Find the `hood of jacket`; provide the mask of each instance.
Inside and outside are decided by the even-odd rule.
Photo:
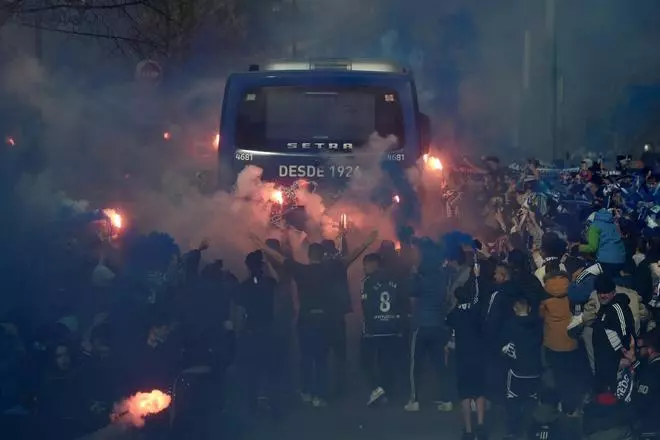
[[[610,304],[611,305],[615,304],[615,303],[620,305],[623,307],[629,307],[630,305],[630,298],[624,293],[620,293],[618,291],[613,300]]]
[[[566,297],[568,294],[570,282],[565,276],[558,275],[550,278],[546,280],[545,285],[545,289],[549,296],[556,298]]]
[[[620,264],[624,263],[626,257],[626,253],[621,234],[617,226],[611,213],[605,209],[597,211],[594,219],[593,226],[599,230],[599,241],[596,255],[597,261],[603,263]]]
[[[614,222],[614,218],[612,214],[608,209],[602,208],[596,212],[594,216],[594,223],[599,222],[605,223],[609,223],[613,224]]]

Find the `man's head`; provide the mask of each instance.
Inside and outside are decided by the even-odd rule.
[[[614,282],[610,276],[606,274],[601,274],[596,277],[594,284],[594,288],[596,291],[600,304],[605,305],[610,303],[614,298],[616,294],[616,286]]]
[[[518,297],[514,302],[513,306],[513,310],[516,316],[528,316],[531,310],[531,307],[527,299],[523,297]]]
[[[510,270],[508,266],[503,264],[498,264],[495,269],[494,278],[495,283],[498,284],[502,284],[509,280],[510,280]]]
[[[552,232],[548,232],[543,235],[541,243],[541,252],[544,258],[561,258],[565,254],[566,250],[566,244],[556,233]]]
[[[467,259],[462,247],[454,247],[456,248],[449,249],[447,255],[447,265],[454,268],[457,268],[466,264]]]
[[[251,275],[261,274],[263,272],[264,260],[263,252],[259,249],[248,254],[245,259],[245,264],[248,270]]]
[[[369,276],[373,274],[378,271],[381,267],[382,258],[379,254],[375,253],[371,253],[363,256],[363,267],[365,275]]]
[[[640,341],[641,349],[642,354],[649,358],[655,358],[660,356],[660,328],[656,328],[646,334],[642,341]]]
[[[329,239],[325,239],[321,241],[321,246],[323,247],[324,251],[325,257],[329,258],[333,258],[334,257],[338,254],[338,250],[334,241]]]
[[[318,263],[322,262],[325,254],[325,250],[323,246],[319,243],[311,243],[308,249],[308,256],[310,263]]]
[[[71,353],[68,345],[64,344],[57,344],[54,348],[53,352],[54,362],[55,368],[59,371],[64,372],[69,370],[71,365]]]

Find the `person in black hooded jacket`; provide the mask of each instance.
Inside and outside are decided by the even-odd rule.
[[[483,332],[485,336],[485,347],[489,363],[489,367],[486,374],[487,378],[488,398],[493,402],[502,403],[506,394],[504,388],[506,373],[506,367],[501,353],[503,333],[506,323],[515,316],[513,310],[513,305],[518,296],[518,289],[516,285],[511,279],[510,269],[506,265],[500,264],[495,269],[493,290],[489,298],[485,299],[480,305],[482,311],[483,327]]]
[[[593,342],[595,365],[595,382],[596,392],[614,391],[616,387],[619,364],[623,354],[622,348],[629,349],[631,338],[635,336],[635,328],[633,316],[629,306],[629,298],[624,294],[617,294],[615,282],[607,274],[601,274],[595,279],[594,287],[598,295],[600,308],[592,325],[593,331]]]
[[[507,359],[506,397],[507,429],[509,438],[517,438],[522,432],[521,420],[526,420],[525,411],[532,408],[531,401],[536,401],[542,368],[541,361],[541,348],[543,340],[543,328],[537,315],[531,314],[532,309],[527,298],[521,296],[514,300],[512,309],[516,315],[507,322],[502,334],[501,350]]]

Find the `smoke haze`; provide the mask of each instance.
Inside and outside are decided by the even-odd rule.
[[[146,231],[156,229],[173,234],[184,248],[208,236],[226,253],[250,251],[249,231],[269,236],[277,233],[270,224],[269,194],[273,185],[259,181],[258,170],[247,168],[238,180],[236,193],[200,194],[200,169],[213,176],[219,171],[211,141],[218,124],[224,79],[228,72],[245,70],[244,61],[248,56],[220,59],[192,43],[188,61],[162,89],[150,89],[132,81],[135,59],[109,56],[106,49],[93,40],[47,33],[43,60],[30,56],[32,31],[6,25],[2,32],[0,93],[12,102],[1,110],[14,113],[8,126],[19,147],[39,143],[38,158],[45,164],[36,177],[24,177],[16,189],[27,217],[36,222],[54,218],[63,199],[89,200],[92,207],[118,206],[129,215],[129,221]],[[299,0],[299,11],[282,24],[272,15],[269,29],[251,30],[246,39],[276,33],[278,48],[268,55],[390,57],[415,68],[422,110],[432,115],[436,148],[483,154],[517,152],[530,156],[545,151],[548,114],[548,55],[547,14],[543,2],[503,1],[456,0],[439,4],[425,0],[407,1],[404,9],[395,1],[338,2]],[[631,4],[618,0],[587,0],[579,2],[560,2],[557,17],[559,69],[564,80],[561,114],[563,148],[575,150],[590,141],[584,127],[590,123],[605,126],[627,83],[657,81],[658,60],[655,54],[657,2],[642,0]],[[346,213],[357,230],[379,229],[384,237],[395,239],[394,212],[384,215],[381,206],[368,198],[384,172],[370,156],[361,177],[355,179],[342,197],[326,207],[320,197],[300,190],[299,196],[307,207],[312,239],[335,236],[339,214]],[[524,29],[533,29],[529,88],[523,88]],[[368,151],[384,152],[390,139],[372,139]],[[204,149],[201,162],[187,153],[197,147]],[[415,187],[420,178],[412,176],[408,181]],[[164,132],[172,138],[164,142]]]

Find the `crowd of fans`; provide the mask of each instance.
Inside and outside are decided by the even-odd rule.
[[[377,407],[403,398],[403,411],[417,412],[433,400],[436,410],[450,412],[458,402],[464,421],[464,440],[493,438],[497,418],[488,415],[504,407],[506,438],[570,439],[570,419],[580,420],[583,439],[650,439],[660,434],[660,332],[654,328],[659,304],[655,294],[660,276],[660,239],[622,226],[614,197],[603,205],[603,177],[596,169],[571,177],[582,185],[588,205],[575,215],[540,203],[539,188],[546,184],[533,162],[521,176],[512,180],[491,157],[477,190],[458,175],[448,177],[452,189],[483,198],[482,220],[471,235],[453,230],[436,239],[415,237],[411,229],[400,230],[399,243],[384,240],[374,253],[366,253],[379,236],[375,230],[362,245],[349,248],[344,230],[338,239],[306,244],[307,263],[294,260],[289,241],[252,237],[255,249],[245,257],[246,276],[239,280],[218,261],[202,263],[208,241],[184,255],[166,234],[123,238],[118,250],[106,241],[84,240],[76,233],[55,244],[46,258],[52,267],[24,268],[14,292],[31,298],[39,290],[38,306],[29,300],[0,319],[0,404],[3,438],[47,438],[68,440],[87,437],[111,424],[114,404],[138,391],[163,390],[174,398],[168,410],[149,418],[139,434],[148,439],[204,439],[228,434],[219,421],[228,404],[227,389],[237,385],[248,415],[282,415],[298,395],[303,404],[321,409],[347,390],[347,315],[361,309],[360,362],[368,389],[365,404]],[[361,259],[363,273],[359,301],[352,301],[347,269]],[[447,217],[458,217],[475,208],[454,199],[447,202]],[[426,364],[435,379],[433,395],[424,395],[425,371]],[[586,229],[579,216],[591,218]]]

